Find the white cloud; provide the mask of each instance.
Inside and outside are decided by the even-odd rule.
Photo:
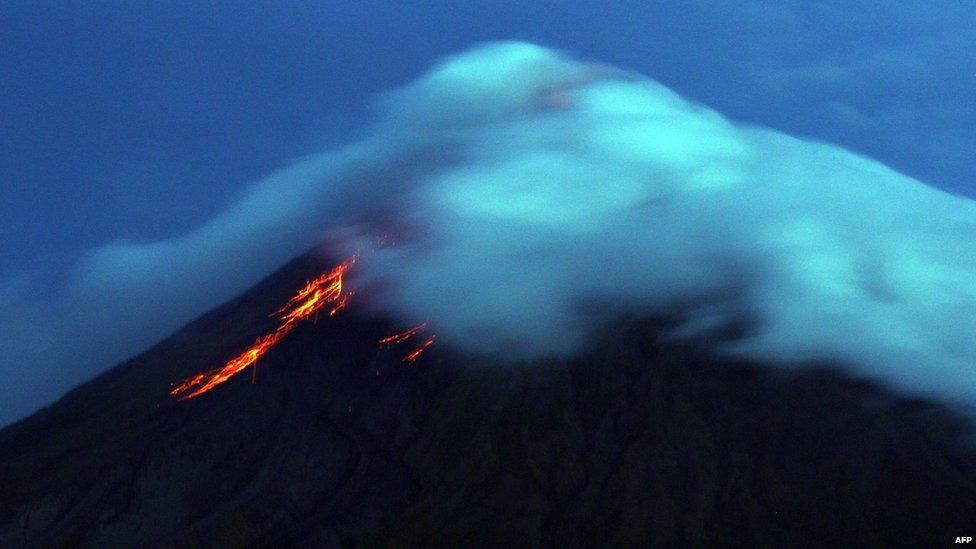
[[[43,389],[49,393],[65,388],[93,370],[107,367],[231,296],[318,241],[325,232],[357,224],[379,234],[400,226],[418,229],[398,246],[363,254],[358,282],[368,287],[379,278],[390,282],[385,292],[360,296],[406,321],[428,320],[445,343],[472,352],[519,357],[575,353],[595,327],[622,313],[653,315],[682,311],[690,320],[680,333],[707,340],[712,329],[743,318],[755,321],[757,329],[741,341],[716,342],[720,351],[793,365],[808,361],[830,361],[910,393],[931,394],[959,404],[976,398],[976,203],[940,191],[835,146],[796,139],[771,130],[737,125],[651,81],[523,43],[492,44],[449,59],[421,79],[382,98],[379,119],[362,141],[343,149],[309,158],[258,183],[240,203],[182,238],[147,244],[118,243],[92,252],[78,267],[64,290],[38,306],[22,302],[8,308],[0,326],[18,331],[26,344],[11,351],[1,371],[5,382],[23,374],[40,378],[73,364],[77,367]],[[43,329],[52,305],[60,314],[57,328]],[[37,321],[24,331],[24,316]]]

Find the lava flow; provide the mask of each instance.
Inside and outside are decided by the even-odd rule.
[[[427,327],[427,323],[425,322],[402,332],[396,333],[378,340],[379,345],[393,345],[405,342],[424,332]],[[403,357],[403,361],[407,363],[413,363],[434,343],[435,335],[432,335],[427,338],[410,352]]]
[[[279,316],[280,324],[276,330],[257,339],[251,347],[229,361],[223,366],[188,378],[171,389],[169,394],[179,400],[187,400],[201,395],[253,365],[302,321],[315,316],[330,303],[329,315],[333,316],[345,307],[351,294],[343,289],[343,278],[348,269],[357,261],[354,255],[326,273],[310,281],[275,314]]]
[[[408,340],[425,330],[427,326],[426,321],[405,331],[394,334],[383,338],[377,341],[381,345],[388,345],[400,343]]]
[[[435,335],[431,335],[409,353],[403,357],[403,361],[409,363],[415,362],[429,347],[433,345],[435,339]]]

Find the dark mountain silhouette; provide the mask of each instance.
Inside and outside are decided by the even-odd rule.
[[[223,362],[275,325],[268,315],[325,266],[311,255],[294,261],[240,297],[197,320],[152,349],[68,393],[59,402],[0,432],[0,546],[231,546],[438,545],[568,546],[669,544],[816,545],[947,543],[976,531],[976,459],[958,443],[969,433],[963,422],[935,404],[894,398],[874,386],[817,369],[786,377],[755,365],[713,359],[691,346],[660,340],[658,322],[621,320],[577,359],[503,367],[453,355],[436,346],[413,366],[401,362],[401,350],[380,350],[375,341],[400,326],[358,314],[355,305],[341,315],[300,326],[260,362],[255,384],[247,373],[194,400],[178,403],[166,395],[171,383]]]

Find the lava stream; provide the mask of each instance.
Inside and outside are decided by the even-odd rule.
[[[403,361],[407,363],[414,363],[429,347],[433,345],[435,339],[435,335],[431,335],[409,353],[403,357]]]
[[[379,345],[388,345],[400,343],[408,340],[425,330],[427,326],[427,322],[425,322],[402,332],[396,333],[378,340]]]
[[[346,306],[351,293],[343,290],[343,277],[357,259],[353,256],[335,267],[330,271],[310,281],[275,314],[279,316],[280,324],[276,330],[257,339],[253,345],[221,367],[195,375],[174,386],[170,391],[170,395],[180,400],[187,400],[203,394],[254,364],[302,321],[315,316],[328,304],[332,304],[328,314],[332,317]]]
[[[378,342],[381,345],[396,345],[407,341],[424,332],[427,328],[427,321],[404,331],[379,339]],[[432,334],[407,354],[403,356],[403,362],[412,363],[416,361],[434,342],[436,334]]]

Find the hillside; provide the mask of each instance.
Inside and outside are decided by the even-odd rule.
[[[577,359],[503,367],[455,355],[437,346],[412,366],[401,361],[401,349],[380,350],[375,341],[399,326],[361,315],[354,304],[344,314],[299,327],[260,362],[254,384],[247,373],[192,401],[176,402],[166,394],[171,383],[225,361],[275,324],[266,316],[323,267],[310,255],[294,261],[240,297],[197,320],[153,348],[65,395],[59,402],[0,432],[0,546],[58,546],[433,545],[578,546],[665,543],[798,544],[879,544],[944,543],[976,531],[976,457],[961,450],[965,424],[932,403],[893,398],[880,389],[818,369],[794,376],[773,375],[759,365],[715,360],[691,346],[660,341],[654,321],[622,319]]]

